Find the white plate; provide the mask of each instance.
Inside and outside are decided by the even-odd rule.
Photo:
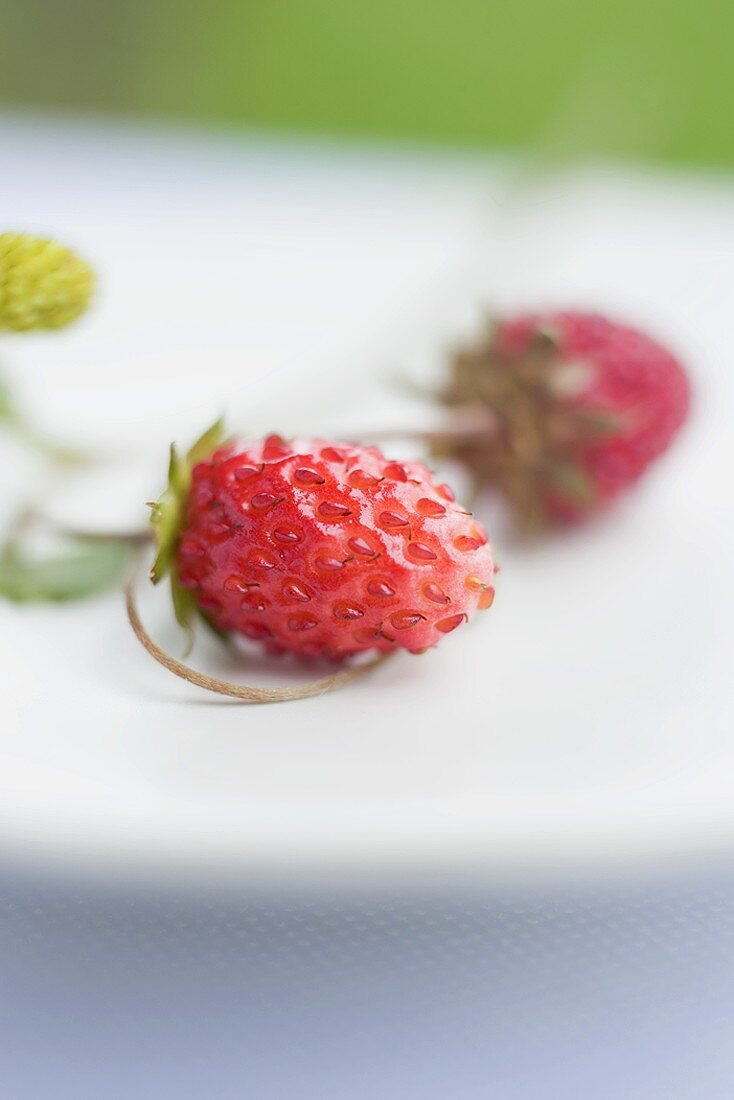
[[[422,658],[398,657],[368,680],[337,694],[291,705],[251,708],[204,696],[152,663],[130,635],[117,597],[63,609],[1,605],[0,841],[5,852],[189,867],[275,868],[425,866],[619,857],[728,843],[734,838],[732,703],[732,370],[730,289],[734,282],[734,189],[729,182],[596,170],[514,188],[492,162],[258,142],[199,135],[6,119],[0,127],[5,160],[4,209],[14,226],[52,232],[85,250],[102,272],[102,292],[94,316],[64,336],[4,339],[3,358],[14,382],[48,427],[127,454],[125,471],[80,481],[71,495],[50,487],[53,509],[110,525],[144,516],[141,502],[159,491],[169,438],[187,439],[224,407],[249,430],[342,430],[427,415],[391,393],[384,376],[397,366],[422,368],[488,297],[506,306],[577,303],[617,313],[667,336],[690,360],[696,391],[695,415],[682,440],[636,492],[596,525],[531,552],[500,539],[498,593],[493,611]],[[8,513],[29,480],[19,453],[3,443],[1,505]],[[161,642],[178,644],[162,597],[145,597],[145,617]],[[203,668],[233,673],[220,653],[203,642],[194,655]],[[275,683],[284,671],[260,665],[239,675]]]

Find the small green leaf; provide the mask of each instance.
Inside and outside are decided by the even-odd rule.
[[[193,646],[194,636],[192,623],[198,610],[195,600],[191,591],[182,587],[172,574],[171,579],[171,594],[175,617],[178,623],[186,634],[187,641],[183,656],[188,656]]]
[[[168,485],[159,500],[152,505],[151,521],[154,531],[158,552],[151,571],[151,579],[155,585],[166,575],[172,574],[179,534],[185,511],[194,466],[212,454],[225,441],[223,419],[219,418],[210,428],[205,431],[186,453],[185,457],[181,456],[175,444],[171,444],[168,471]]]
[[[192,593],[180,585],[175,568],[175,561],[181,526],[184,520],[193,471],[196,465],[207,458],[225,442],[223,419],[221,418],[204,432],[182,457],[175,445],[171,445],[168,470],[168,486],[158,501],[151,505],[151,520],[158,550],[150,575],[153,583],[157,585],[166,575],[170,576],[172,602],[176,619],[187,635],[186,656],[192,647],[194,638],[192,624],[197,615],[201,616],[214,631],[218,633],[201,612]]]
[[[35,559],[25,556],[15,547],[0,556],[0,596],[15,602],[67,602],[95,594],[116,586],[120,581],[133,551],[131,545],[100,541],[93,544],[87,542],[78,551]]]
[[[177,495],[185,494],[188,490],[191,472],[186,460],[180,456],[175,444],[172,444],[170,450],[168,473],[169,485],[170,489]]]
[[[199,462],[209,457],[224,441],[224,421],[221,416],[210,428],[206,430],[187,452],[186,461],[190,471]]]
[[[170,487],[164,493],[159,500],[153,507],[151,520],[158,548],[158,552],[151,571],[151,579],[155,585],[169,573],[172,567],[175,553],[182,515],[182,501]]]

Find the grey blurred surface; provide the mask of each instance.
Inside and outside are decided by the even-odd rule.
[[[219,1098],[498,1098],[516,1100],[577,1097],[684,1100],[729,1098],[734,1090],[734,865],[722,863],[591,882],[578,878],[536,883],[474,881],[313,889],[234,885],[96,883],[6,866],[0,878],[0,968],[3,1095],[13,1100]]]

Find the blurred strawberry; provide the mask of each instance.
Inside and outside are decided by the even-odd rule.
[[[458,458],[470,468],[479,486],[493,485],[509,501],[521,530],[532,533],[552,525],[582,520],[637,481],[653,459],[665,451],[687,416],[690,397],[687,375],[674,355],[645,334],[596,315],[570,311],[524,315],[494,324],[477,343],[458,352],[453,360],[450,380],[440,399],[448,406],[469,409],[484,408],[490,415],[488,430],[436,435],[431,446],[433,454]]]

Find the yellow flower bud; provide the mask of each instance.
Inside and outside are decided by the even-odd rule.
[[[0,233],[0,329],[19,331],[61,328],[81,315],[88,306],[94,288],[94,276],[89,266],[71,250],[51,240],[10,232]]]

